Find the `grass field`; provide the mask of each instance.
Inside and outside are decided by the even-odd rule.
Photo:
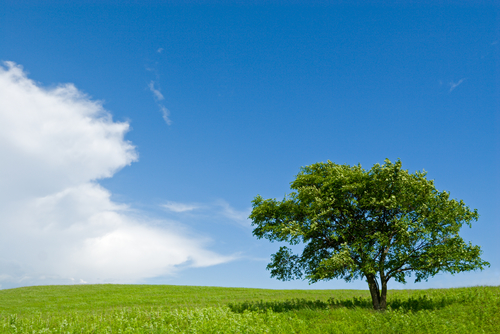
[[[45,286],[0,290],[0,333],[373,333],[500,333],[500,287],[477,287],[450,289],[412,290],[396,290],[388,292],[388,311],[376,312],[372,310],[368,291],[352,290],[276,290],[232,288],[146,285],[75,285],[71,286]]]

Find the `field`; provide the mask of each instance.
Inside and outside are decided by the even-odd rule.
[[[411,290],[394,290],[388,292],[388,311],[376,312],[372,310],[368,291],[354,290],[276,290],[232,288],[146,285],[105,285],[45,286],[0,290],[0,333],[375,333],[500,333],[500,287],[475,287],[451,289]]]

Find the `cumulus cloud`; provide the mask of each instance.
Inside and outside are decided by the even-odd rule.
[[[190,236],[174,225],[152,220],[125,205],[114,203],[110,198],[111,194],[95,181],[110,177],[120,169],[137,160],[137,154],[133,145],[123,138],[130,126],[125,122],[115,122],[99,101],[93,101],[70,83],[47,90],[29,79],[21,67],[11,62],[6,62],[0,68],[0,152],[2,159],[0,166],[0,209],[2,213],[0,241],[0,283],[3,287],[36,284],[83,282],[135,282],[145,278],[171,274],[181,265],[200,267],[226,262],[232,259],[205,249],[206,240]]]

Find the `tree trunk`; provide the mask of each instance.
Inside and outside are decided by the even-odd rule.
[[[379,301],[380,310],[385,310],[387,305],[386,294],[387,296],[387,280],[383,270],[380,270],[379,274],[380,276],[381,288],[381,292],[380,296]]]
[[[381,279],[382,288],[380,291],[376,276],[372,274],[370,275],[366,275],[372,299],[373,308],[376,310],[385,310],[387,305],[387,301],[386,297],[387,293],[387,282],[385,279]]]
[[[382,289],[380,297],[380,301],[379,306],[380,306],[380,310],[385,310],[387,305],[387,301],[386,297],[387,293],[387,282],[384,277],[384,279],[381,279]]]

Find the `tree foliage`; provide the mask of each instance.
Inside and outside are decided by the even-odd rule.
[[[356,279],[367,279],[375,309],[386,309],[387,282],[392,279],[403,284],[414,273],[416,282],[426,280],[440,272],[456,273],[484,268],[490,264],[480,258],[480,247],[465,242],[458,234],[464,222],[470,227],[472,221],[478,221],[478,212],[467,207],[462,200],[450,199],[449,192],[436,190],[433,180],[427,180],[425,171],[411,174],[401,168],[401,161],[392,162],[386,159],[384,165],[376,164],[367,172],[360,164],[353,166],[336,164],[329,161],[303,167],[291,185],[292,192],[281,201],[256,196],[253,202],[253,209],[250,217],[255,228],[252,233],[257,237],[292,244],[305,243],[302,254],[295,254],[287,247],[281,247],[267,267],[271,272],[271,276],[281,280],[306,279],[313,283],[320,280],[343,279],[349,282]]]

